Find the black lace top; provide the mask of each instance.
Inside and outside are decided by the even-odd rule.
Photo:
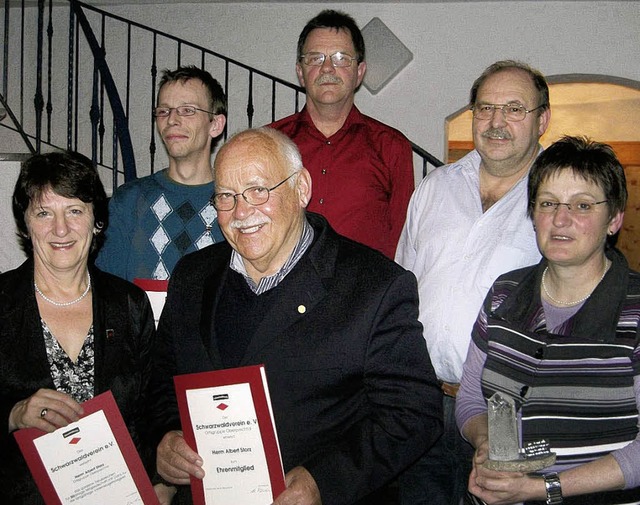
[[[93,324],[90,328],[81,350],[75,363],[70,359],[48,327],[45,321],[41,319],[47,355],[52,377],[56,390],[66,393],[73,397],[76,401],[82,402],[94,397],[94,343]]]

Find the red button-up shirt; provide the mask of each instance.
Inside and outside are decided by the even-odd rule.
[[[284,133],[294,140],[301,152],[303,164],[312,176],[312,197],[307,210],[323,214],[337,232],[380,251],[393,259],[396,247],[405,219],[408,203],[414,188],[413,158],[411,145],[404,135],[397,130],[361,113],[354,105],[342,128],[332,136],[326,137],[316,128],[306,108],[299,112],[269,125]]]

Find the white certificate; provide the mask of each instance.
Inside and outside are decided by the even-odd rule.
[[[232,503],[236,505],[253,505],[261,503],[268,505],[273,502],[268,468],[249,385],[245,383],[187,391],[187,400],[199,455],[203,458],[205,475],[203,482],[206,503]]]
[[[83,505],[108,504],[128,505],[157,504],[157,499],[142,463],[115,403],[111,392],[106,392],[84,403],[85,415],[78,421],[49,434],[33,428],[16,431],[15,436],[46,504]]]
[[[192,491],[195,505],[270,505],[284,488],[284,477],[263,366],[254,366],[234,369],[179,376],[175,379],[185,438],[202,458],[205,475],[204,480],[192,479]]]
[[[159,320],[166,300],[168,284],[168,280],[159,280],[135,278],[133,283],[145,290],[151,306],[154,317],[156,329],[158,326]]]

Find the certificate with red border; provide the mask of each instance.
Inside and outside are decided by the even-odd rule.
[[[165,304],[168,286],[168,280],[159,280],[151,279],[135,278],[133,282],[145,291],[147,295],[151,305],[154,317],[156,328],[157,328],[161,313]]]
[[[80,420],[49,433],[33,428],[18,430],[14,435],[38,487],[47,505],[94,505],[98,503],[109,503],[126,505],[143,504],[159,504],[155,493],[111,392],[107,391],[83,403],[84,415]]]
[[[269,505],[285,488],[284,475],[265,373],[263,365],[176,376],[174,380],[185,441],[203,458],[204,479],[191,478],[191,483],[194,505]]]

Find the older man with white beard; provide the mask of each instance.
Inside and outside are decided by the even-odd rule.
[[[417,276],[420,296],[420,319],[424,326],[424,335],[443,393],[445,431],[439,442],[400,478],[401,504],[406,505],[457,505],[464,494],[471,467],[472,448],[458,433],[454,417],[455,401],[473,325],[485,296],[495,279],[502,273],[535,263],[540,259],[531,222],[527,217],[527,173],[540,151],[539,139],[547,128],[550,118],[548,86],[543,75],[525,64],[515,61],[499,61],[488,67],[474,83],[470,95],[470,106],[473,113],[472,129],[475,149],[457,162],[434,170],[419,186],[412,197],[395,260]]]
[[[442,433],[440,394],[418,320],[418,294],[414,276],[389,259],[362,245],[337,234],[322,216],[304,211],[312,194],[312,182],[293,141],[272,128],[263,128],[236,133],[219,151],[214,166],[216,190],[212,198],[226,241],[183,257],[172,274],[167,300],[159,326],[153,378],[151,437],[160,441],[157,453],[157,473],[169,484],[179,486],[178,497],[188,496],[190,477],[205,478],[207,454],[197,454],[187,446],[180,431],[173,379],[174,375],[259,364],[265,367],[288,489],[275,499],[274,505],[386,505],[381,488],[429,448]]]

